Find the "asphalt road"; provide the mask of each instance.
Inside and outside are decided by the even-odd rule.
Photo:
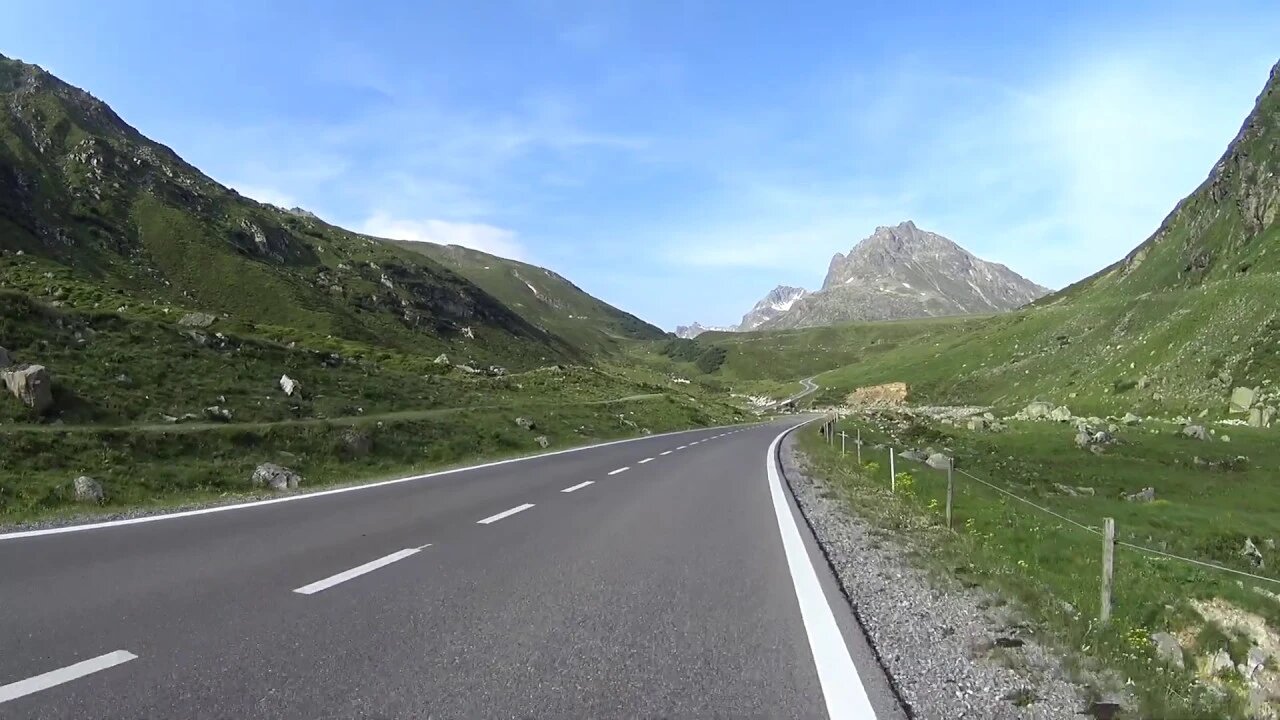
[[[38,534],[0,535],[0,718],[366,718],[551,717],[902,718],[821,557],[767,458],[776,438],[792,422],[658,436],[351,490],[138,523]]]

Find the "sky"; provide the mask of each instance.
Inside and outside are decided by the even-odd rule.
[[[305,208],[338,225],[386,237],[460,244],[552,268],[594,295],[665,328],[687,323],[732,324],[776,284],[819,288],[833,253],[846,251],[876,228],[909,219],[1049,287],[1062,287],[1113,262],[1151,234],[1175,203],[1198,185],[1235,135],[1280,55],[1280,4],[1274,1],[968,2],[553,1],[171,2],[44,0],[10,4],[0,35],[0,53],[39,65],[108,102],[125,120],[224,184],[262,201]]]

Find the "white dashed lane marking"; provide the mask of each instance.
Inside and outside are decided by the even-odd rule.
[[[588,486],[594,484],[594,481],[587,481],[565,488],[560,492],[564,493],[570,493]]]
[[[315,582],[295,589],[293,592],[306,595],[314,594],[416,554],[430,545],[419,546],[421,547],[405,549]]]
[[[649,457],[643,459],[638,462],[638,464],[644,464],[650,462],[654,459],[653,457]]]
[[[22,680],[0,686],[0,703],[9,701],[63,684],[82,677],[119,665],[137,658],[133,653],[123,650],[118,650]]]
[[[630,469],[628,465],[623,467],[619,468],[609,472],[608,475],[612,476],[626,471]]]
[[[663,456],[669,455],[673,452],[670,450],[662,452],[658,455]]]
[[[486,518],[478,521],[477,524],[490,524],[524,511],[535,506],[527,503],[510,509]]]

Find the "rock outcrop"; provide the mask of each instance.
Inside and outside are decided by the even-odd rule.
[[[265,487],[276,491],[280,491],[298,488],[303,481],[303,477],[291,469],[272,463],[262,463],[255,470],[251,477],[251,484],[255,487]]]
[[[52,380],[45,366],[24,364],[0,370],[0,378],[12,395],[37,414],[43,414],[53,405]]]

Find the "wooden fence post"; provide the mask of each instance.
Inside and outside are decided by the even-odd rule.
[[[889,447],[889,469],[891,480],[891,491],[896,493],[896,483],[895,460],[895,451],[893,447]]]
[[[1114,561],[1115,529],[1114,519],[1107,516],[1104,520],[1104,538],[1102,566],[1100,621],[1107,624],[1111,616]]]
[[[954,458],[949,458],[947,473],[947,484],[945,513],[947,529],[951,529],[953,525],[953,505],[954,483],[953,472],[954,474]]]

